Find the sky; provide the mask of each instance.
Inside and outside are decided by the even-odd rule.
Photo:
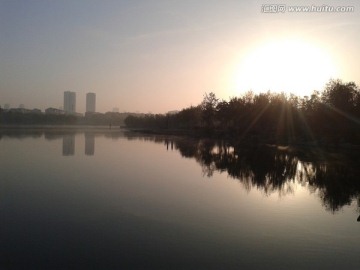
[[[322,90],[331,77],[360,84],[359,64],[360,60],[360,2],[355,0],[331,1],[284,1],[264,0],[260,1],[220,0],[135,0],[131,1],[119,0],[0,0],[0,106],[7,104],[14,108],[22,104],[28,109],[37,108],[43,110],[49,107],[63,107],[63,91],[75,91],[77,100],[76,111],[85,112],[85,97],[87,92],[96,92],[96,111],[105,112],[118,108],[120,112],[164,113],[197,105],[201,102],[205,93],[213,92],[221,99],[227,100],[231,97],[239,96],[250,90],[256,93],[268,91],[291,93],[302,96],[311,94],[313,90]],[[354,7],[351,12],[290,12],[289,7],[296,6],[330,7],[347,6]],[[269,12],[269,4],[286,4],[284,12]]]

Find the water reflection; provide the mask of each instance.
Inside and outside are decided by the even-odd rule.
[[[292,193],[296,184],[307,186],[310,191],[318,194],[325,208],[333,213],[350,204],[357,199],[358,208],[360,205],[360,170],[358,166],[359,154],[352,152],[328,152],[317,149],[299,149],[270,146],[255,146],[233,145],[225,141],[218,141],[206,139],[172,138],[172,139],[155,136],[141,137],[127,132],[126,136],[130,140],[151,140],[157,143],[164,143],[167,150],[177,149],[184,158],[193,158],[200,164],[204,176],[211,177],[215,171],[226,172],[231,177],[240,181],[248,191],[252,188],[261,189],[267,196],[275,192],[281,196]]]
[[[195,159],[200,166],[204,176],[211,178],[215,171],[226,172],[230,177],[239,181],[248,190],[255,188],[263,191],[266,196],[276,192],[280,197],[293,193],[295,185],[300,184],[307,187],[310,191],[318,195],[323,205],[328,211],[335,212],[357,200],[358,207],[360,207],[359,154],[355,151],[323,151],[313,148],[304,149],[285,148],[270,146],[248,146],[232,144],[226,141],[218,141],[207,139],[200,139],[151,135],[143,135],[138,133],[118,131],[90,130],[84,131],[79,130],[73,131],[46,130],[0,130],[1,138],[8,137],[23,139],[28,137],[39,138],[43,136],[47,140],[56,140],[62,138],[63,142],[62,152],[63,156],[70,156],[75,155],[76,134],[85,134],[85,155],[90,156],[95,155],[95,145],[96,137],[100,136],[116,140],[120,139],[148,141],[163,144],[167,151],[178,151],[182,157]]]
[[[73,156],[75,153],[75,134],[64,134],[63,137],[63,150],[62,152],[63,156]]]
[[[95,151],[95,133],[85,132],[85,155],[92,156],[94,155]]]
[[[174,145],[173,144],[173,140],[171,140],[165,139],[165,142],[167,150],[169,150],[169,146],[170,144],[170,149],[173,150]]]

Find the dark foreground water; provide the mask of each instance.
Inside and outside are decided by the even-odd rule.
[[[235,147],[226,143],[182,138],[139,135],[117,131],[95,130],[80,131],[48,129],[44,130],[0,131],[0,269],[360,269],[360,224],[357,220],[359,215],[360,176],[357,155],[349,157],[343,154],[312,154],[308,151],[293,153],[266,147]]]

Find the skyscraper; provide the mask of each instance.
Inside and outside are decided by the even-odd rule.
[[[96,98],[96,94],[94,93],[87,93],[86,96],[86,112],[95,112]]]
[[[75,113],[76,111],[76,93],[74,92],[69,91],[65,91],[64,94],[64,111],[67,113]]]

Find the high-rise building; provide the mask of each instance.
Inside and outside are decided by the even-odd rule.
[[[96,100],[96,94],[94,93],[87,93],[86,96],[86,112],[95,112]]]
[[[64,94],[64,111],[67,113],[75,113],[76,111],[76,93],[74,92],[69,91],[65,91]]]

